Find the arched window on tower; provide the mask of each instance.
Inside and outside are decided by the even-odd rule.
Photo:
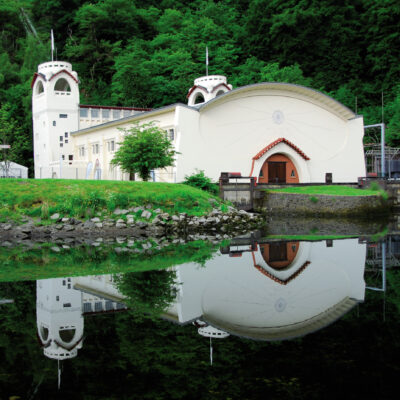
[[[216,97],[221,95],[225,93],[225,91],[221,90],[219,90],[216,95]]]
[[[61,340],[65,343],[70,343],[73,339],[75,335],[75,331],[77,331],[73,328],[69,329],[61,329],[60,328],[59,333]]]
[[[59,91],[70,92],[71,90],[71,88],[68,82],[65,78],[59,78],[55,84],[54,89],[55,91]]]
[[[195,98],[194,103],[195,104],[200,104],[205,102],[204,96],[200,93],[198,93]]]
[[[42,81],[39,80],[36,86],[36,92],[35,90],[36,95],[38,95],[44,92],[44,89]]]

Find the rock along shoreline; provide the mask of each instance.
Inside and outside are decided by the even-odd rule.
[[[233,235],[256,229],[264,224],[263,215],[251,213],[231,207],[225,212],[215,208],[205,216],[193,216],[183,213],[171,215],[162,211],[161,209],[151,210],[144,207],[136,207],[131,209],[116,209],[111,216],[97,216],[85,220],[69,217],[64,217],[58,213],[51,215],[49,219],[50,223],[42,224],[41,220],[27,217],[22,218],[22,225],[12,222],[0,223],[0,238],[4,239],[11,238],[28,239],[52,237],[75,237],[84,235],[109,237],[125,235],[135,237],[154,237],[167,236],[186,237],[192,235],[205,235],[218,236],[222,238],[227,238]]]

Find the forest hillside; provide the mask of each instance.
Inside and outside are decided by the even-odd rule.
[[[205,48],[209,49],[209,74],[224,74],[234,87],[265,81],[281,81],[301,84],[325,92],[363,116],[366,124],[380,123],[383,119],[387,126],[387,144],[400,146],[400,8],[398,0],[203,0],[188,2],[181,0],[0,0],[0,142],[12,144],[11,157],[13,161],[32,167],[31,79],[39,63],[51,60],[50,29],[54,30],[57,59],[71,62],[80,76],[81,104],[157,107],[176,102],[186,102],[186,95],[195,78],[205,74]]]

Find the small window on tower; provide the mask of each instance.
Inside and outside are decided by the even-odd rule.
[[[68,118],[68,115],[66,114],[59,114],[59,118]]]
[[[291,175],[292,178],[296,177],[295,176],[295,172],[296,171],[292,170]]]

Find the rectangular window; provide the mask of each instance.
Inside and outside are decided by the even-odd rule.
[[[65,155],[62,155],[62,160],[65,160]]]
[[[85,118],[89,117],[88,116],[88,109],[86,108],[80,108],[80,117]]]
[[[170,141],[173,141],[175,137],[174,130],[175,129],[169,129],[168,134],[169,132],[169,137],[168,137]]]
[[[63,147],[63,143],[60,143],[60,147]]]
[[[53,126],[56,126],[56,121],[53,121]]]
[[[80,146],[79,149],[79,155],[80,157],[84,157],[85,155],[85,148],[84,146]]]
[[[129,110],[124,110],[123,112],[123,116],[126,117],[130,116],[131,115],[131,111]]]
[[[60,142],[63,142],[63,136],[58,137],[60,138]]]
[[[59,301],[59,296],[56,296],[56,301]]]
[[[59,118],[66,118],[69,116],[66,114],[59,114]]]
[[[99,144],[95,144],[92,146],[92,150],[93,154],[99,154]]]
[[[110,152],[114,152],[115,150],[115,141],[113,140],[107,142],[108,147],[108,151]]]
[[[102,112],[102,117],[106,119],[108,119],[110,115],[110,111],[107,109],[103,109]]]
[[[64,302],[63,307],[67,308],[65,307],[71,307],[71,303],[65,303]]]
[[[64,138],[68,138],[68,132],[65,132],[64,136],[66,137]]]
[[[120,117],[120,110],[113,110],[113,119],[119,119]]]
[[[68,139],[67,140],[66,138],[65,143],[68,144]]]
[[[99,109],[91,109],[91,117],[94,118],[99,118]]]
[[[68,157],[69,161],[72,161],[73,159],[73,155],[69,155]]]

